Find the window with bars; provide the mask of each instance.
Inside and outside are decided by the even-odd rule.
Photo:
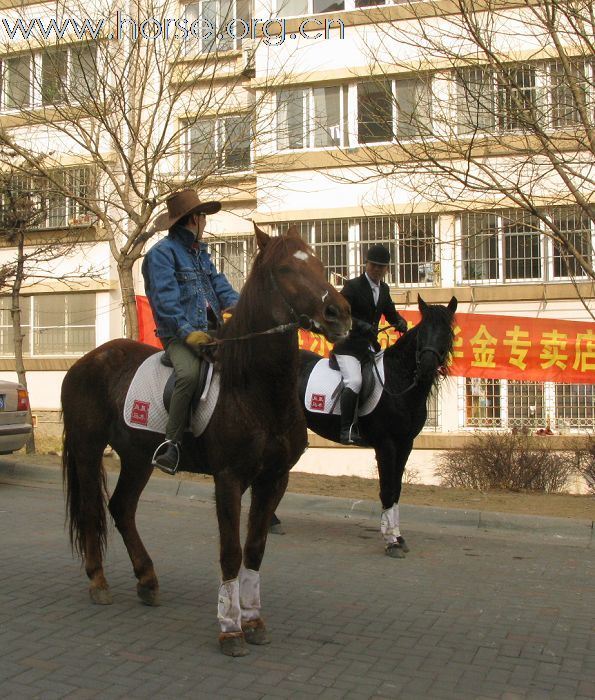
[[[533,431],[548,426],[555,431],[576,430],[594,431],[595,427],[595,389],[594,385],[519,381],[476,378],[464,378],[464,426],[470,428],[486,428]]]
[[[396,230],[398,257],[399,284],[405,286],[430,286],[439,282],[436,275],[438,259],[437,255],[436,230],[437,220],[436,216],[425,214],[407,216],[405,215],[396,217]]]
[[[75,293],[53,294],[23,297],[21,309],[21,323],[24,334],[24,354],[29,357],[75,355],[83,354],[95,347],[96,294],[92,293],[79,294]],[[0,356],[14,356],[14,338],[10,311],[11,299],[7,297],[0,297]]]
[[[188,125],[186,132],[186,160],[188,172],[198,177],[214,172],[233,172],[249,170],[251,166],[251,114],[242,114],[210,119],[198,120]]]
[[[494,282],[537,281],[584,277],[586,273],[579,262],[581,256],[587,264],[592,264],[594,250],[593,221],[590,214],[576,207],[558,207],[542,212],[544,221],[518,210],[509,210],[497,212],[466,212],[460,215],[460,282],[478,284]]]
[[[565,128],[579,125],[584,122],[581,112],[586,116],[588,108],[590,87],[593,83],[593,61],[582,59],[572,59],[565,62],[559,61],[554,61],[548,64],[548,82],[550,118],[552,128]],[[586,119],[591,120],[590,116]]]
[[[595,386],[591,384],[557,384],[555,394],[555,428],[562,431],[569,429],[581,429],[593,431],[595,424]]]
[[[65,48],[54,48],[4,59],[0,76],[0,109],[5,110],[21,110],[37,106],[48,106],[69,103],[77,103],[95,96],[97,85],[97,47],[89,43]]]
[[[93,169],[88,167],[79,167],[53,171],[50,178],[33,177],[23,174],[15,175],[11,180],[11,197],[27,199],[32,216],[30,227],[35,229],[62,228],[69,226],[88,225],[93,222],[93,217],[87,210],[85,203],[94,197]],[[4,193],[3,202],[6,207],[9,195]]]
[[[552,211],[551,219],[552,223],[551,227],[553,250],[553,267],[552,272],[553,278],[576,278],[586,276],[586,272],[579,261],[582,257],[587,264],[591,265],[594,258],[594,251],[592,223],[593,217],[584,211],[571,207],[562,207]]]
[[[498,380],[478,378],[465,378],[465,423],[466,427],[489,428],[497,428],[501,426],[500,396],[500,384]]]
[[[302,88],[278,91],[276,95],[277,102],[276,117],[277,121],[276,132],[277,150],[339,147],[347,145],[348,94],[347,86],[328,86],[330,87]]]
[[[381,243],[391,251],[391,261],[386,279],[388,284],[403,286],[431,286],[439,283],[438,246],[435,235],[437,217],[433,215],[401,215],[394,217],[377,217],[304,221],[297,224],[302,237],[311,244],[327,268],[329,279],[335,286],[342,286],[347,279],[360,275],[364,264],[367,250],[372,244]],[[274,229],[277,233],[285,231],[291,222],[277,224]]]
[[[253,236],[240,236],[216,241],[209,240],[209,245],[211,252],[213,261],[218,271],[226,275],[233,288],[239,291],[242,287],[247,277],[250,266],[255,250],[255,242]]]
[[[279,17],[304,17],[308,15],[354,9],[389,4],[391,0],[276,0],[276,15]],[[394,0],[398,3],[404,0]]]
[[[545,128],[565,128],[583,124],[585,110],[593,101],[593,61],[581,58],[573,58],[564,63],[560,61],[546,61],[509,65],[497,70],[485,65],[460,69],[456,72],[457,95],[457,130],[460,135],[469,135],[477,132],[508,131],[532,129],[536,123]]]

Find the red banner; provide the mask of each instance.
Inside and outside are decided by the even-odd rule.
[[[595,323],[521,317],[456,313],[455,338],[451,374],[457,376],[588,384],[595,384]],[[147,297],[137,296],[140,340],[161,348],[159,340],[154,335],[154,324]],[[299,337],[300,347],[327,357],[333,346],[323,336],[300,330]],[[379,341],[385,348],[397,340],[398,334],[392,329],[379,333]],[[417,311],[401,311],[410,327],[419,322],[420,316]]]

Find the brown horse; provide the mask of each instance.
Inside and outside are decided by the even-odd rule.
[[[214,475],[216,506],[220,536],[220,561],[222,577],[218,599],[221,651],[236,657],[248,653],[245,642],[260,644],[269,642],[260,611],[259,570],[264,553],[269,521],[286,489],[289,471],[303,453],[307,443],[306,423],[298,398],[298,327],[316,327],[333,342],[347,335],[351,322],[348,303],[326,280],[323,265],[293,229],[285,236],[271,238],[255,226],[259,251],[232,318],[222,329],[216,353],[221,383],[220,395],[207,429],[200,438],[191,438],[183,448],[183,461],[199,457],[204,470]],[[63,465],[71,543],[84,560],[92,602],[111,604],[111,593],[102,567],[107,536],[105,507],[108,497],[101,455],[108,444],[120,455],[121,469],[115,489],[109,501],[109,511],[126,545],[137,580],[137,594],[145,605],[158,605],[158,582],[152,561],[137,531],[135,515],[139,498],[152,472],[151,458],[163,435],[127,428],[122,417],[127,390],[138,366],[156,349],[122,338],[104,344],[79,359],[66,374],[61,390],[64,424]],[[243,551],[239,537],[241,497],[249,486],[252,492],[247,535]]]

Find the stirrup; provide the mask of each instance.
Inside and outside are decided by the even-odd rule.
[[[153,467],[156,467],[169,475],[175,475],[178,469],[180,460],[180,447],[174,440],[164,440],[156,449],[153,455],[151,463]],[[168,447],[172,444],[176,450],[177,457],[175,466],[171,467],[158,463],[158,453],[164,446]]]

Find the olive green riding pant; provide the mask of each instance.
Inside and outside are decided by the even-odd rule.
[[[175,384],[171,399],[165,437],[166,439],[181,443],[184,432],[188,424],[191,401],[197,386],[200,360],[192,349],[181,339],[175,338],[167,343],[165,351],[173,366],[175,375]]]

